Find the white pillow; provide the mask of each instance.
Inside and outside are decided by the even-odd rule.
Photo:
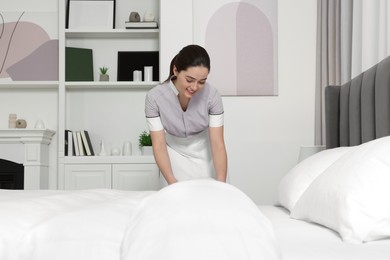
[[[352,149],[352,147],[340,147],[338,148],[330,149],[319,152],[307,158],[298,164],[287,173],[283,178],[279,184],[278,189],[278,203],[282,206],[286,208],[291,211],[297,201],[303,193],[309,186],[313,181],[316,178],[323,172],[333,163],[342,156],[348,151]]]
[[[307,220],[323,225],[338,232],[345,242],[356,243],[360,243],[390,237],[390,137],[385,137],[361,145],[346,154],[338,160],[318,177],[303,194],[296,204],[291,213],[292,218]]]

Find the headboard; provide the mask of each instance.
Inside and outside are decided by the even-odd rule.
[[[343,146],[352,146],[385,136],[390,135],[390,56],[380,62],[343,85],[339,86],[327,86],[325,89],[325,113],[326,135],[326,148],[328,149]]]

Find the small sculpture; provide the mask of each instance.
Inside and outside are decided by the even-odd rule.
[[[138,12],[131,12],[129,17],[129,21],[132,22],[140,22],[141,18],[140,20],[140,16]]]
[[[138,70],[134,70],[133,73],[133,81],[138,82],[142,81],[142,71]]]
[[[99,156],[103,156],[107,155],[107,154],[105,150],[104,140],[101,140],[101,144],[100,149],[101,147],[99,154]]]
[[[16,128],[16,121],[17,115],[15,114],[9,114],[9,123],[8,127],[11,128]]]
[[[130,141],[125,141],[123,145],[122,154],[124,156],[128,156],[132,155],[132,145]]]
[[[27,127],[27,123],[26,120],[22,119],[18,119],[17,121],[16,119],[16,128],[25,128]]]
[[[43,121],[44,120],[39,119],[35,124],[35,129],[45,129],[45,125]]]
[[[155,16],[154,13],[150,11],[146,11],[144,15],[144,19],[143,21],[148,22],[152,22],[155,20]]]

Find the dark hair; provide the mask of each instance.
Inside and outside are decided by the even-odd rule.
[[[170,68],[169,75],[165,82],[169,81],[172,77],[174,75],[173,70],[175,65],[178,72],[188,69],[190,67],[202,66],[207,68],[210,72],[210,58],[206,50],[202,47],[198,45],[189,45],[183,48],[182,48],[180,52],[173,58],[170,64]]]

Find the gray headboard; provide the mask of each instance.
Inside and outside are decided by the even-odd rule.
[[[328,149],[343,146],[354,146],[378,138],[385,136],[390,135],[390,56],[354,78],[342,86],[327,86],[325,89],[325,111],[326,133],[326,148]]]

